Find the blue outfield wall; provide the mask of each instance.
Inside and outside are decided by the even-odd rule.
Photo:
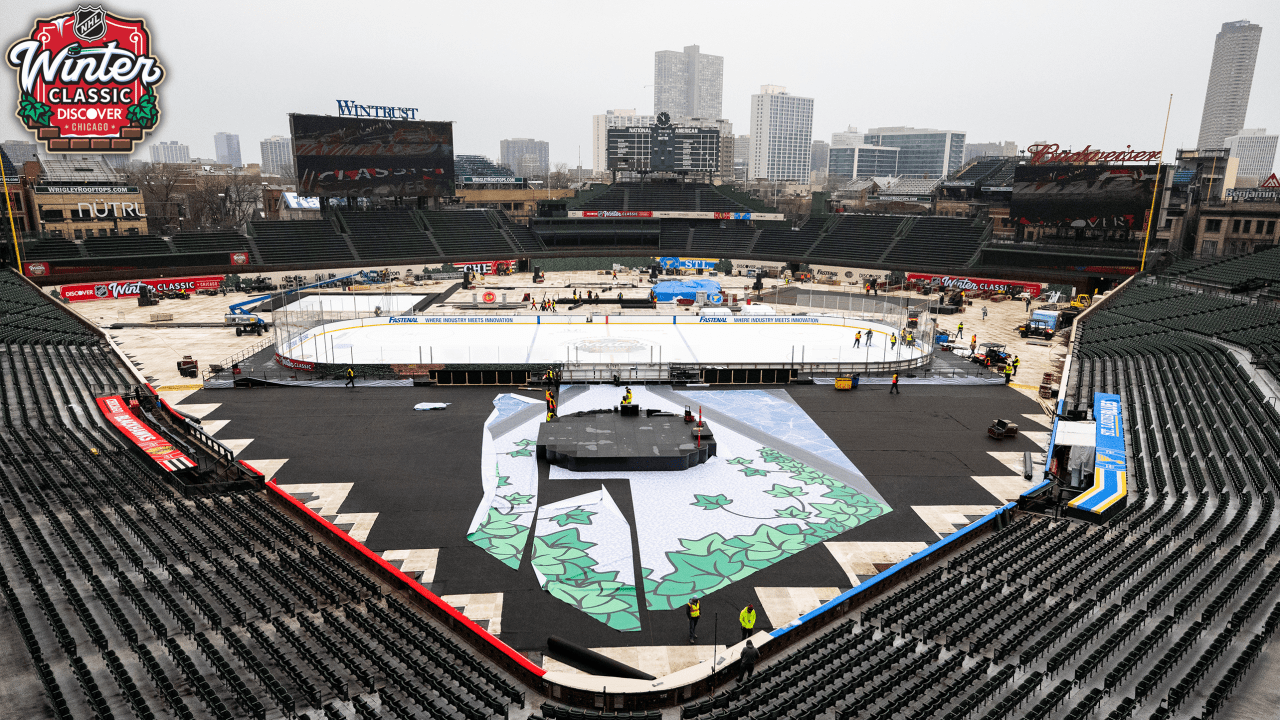
[[[931,545],[927,548],[901,561],[864,582],[806,614],[789,624],[770,633],[772,637],[779,637],[800,627],[807,622],[818,618],[827,611],[867,591],[877,585],[889,579],[896,573],[922,560],[984,527],[999,515],[1012,509],[1016,508],[1017,504],[1011,502],[978,520],[959,531]]]

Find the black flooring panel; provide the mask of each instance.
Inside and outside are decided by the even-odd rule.
[[[440,548],[433,591],[441,595],[501,592],[504,596],[501,639],[521,651],[543,651],[549,635],[556,634],[588,647],[685,644],[688,624],[682,611],[641,612],[642,631],[621,634],[540,590],[527,555],[519,570],[510,570],[464,538],[482,496],[479,473],[483,423],[493,409],[493,397],[512,388],[482,387],[317,389],[286,387],[198,391],[183,403],[222,403],[205,419],[230,421],[218,436],[254,439],[240,456],[243,460],[289,458],[275,477],[280,484],[354,482],[340,512],[379,512],[366,544],[373,550]],[[1028,429],[1043,430],[1021,416],[1041,412],[1036,402],[1004,386],[907,385],[900,396],[890,396],[884,386],[865,386],[853,392],[835,392],[831,386],[787,386],[788,393],[864,473],[894,511],[836,537],[833,541],[935,542],[938,536],[910,509],[912,505],[997,505],[1002,504],[968,476],[1015,474],[987,452],[1039,450],[1025,437],[999,442],[986,438],[985,429],[994,417],[1012,418]],[[716,612],[721,644],[738,640],[737,612],[749,602],[760,606],[753,587],[850,587],[849,579],[828,551],[815,547],[760,571],[705,598],[698,643],[711,645]],[[606,487],[636,533],[630,483],[626,479],[546,482],[548,468],[543,462],[538,503],[543,505]],[[446,411],[414,412],[413,405],[423,401],[452,403]],[[760,611],[757,628],[767,629],[768,618]],[[519,393],[539,399],[540,392]]]

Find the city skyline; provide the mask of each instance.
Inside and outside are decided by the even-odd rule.
[[[746,32],[778,7],[744,1],[729,16],[714,7],[682,7],[680,24],[583,3],[566,3],[552,12],[512,2],[485,9],[390,4],[378,13],[335,21],[325,2],[317,2],[305,19],[281,9],[231,0],[193,24],[184,6],[142,2],[112,11],[146,16],[168,73],[160,94],[161,125],[136,156],[145,160],[149,143],[175,140],[189,145],[193,156],[214,157],[213,134],[222,130],[240,135],[244,164],[257,162],[259,140],[288,133],[288,112],[337,113],[336,98],[419,108],[419,117],[455,121],[455,152],[498,156],[500,140],[515,135],[543,138],[552,145],[551,163],[590,164],[593,116],[611,108],[635,108],[639,115],[652,113],[654,53],[697,44],[705,54],[724,57],[723,115],[741,129],[749,127],[749,98],[763,84],[786,85],[793,94],[816,98],[812,139],[825,139],[849,125],[963,128],[972,143],[1017,139],[1021,147],[1040,139],[1078,150],[1084,146],[1159,149],[1166,102],[1174,94],[1166,151],[1195,147],[1216,35],[1223,23],[1246,18],[1263,28],[1280,26],[1280,5],[1271,2],[1078,4],[1068,10],[1006,5],[960,8],[950,3],[928,3],[904,29],[865,37],[854,47],[810,33],[772,33],[767,53]],[[369,73],[384,63],[411,64],[414,23],[428,17],[454,26],[484,28],[496,42],[516,44],[529,33],[574,37],[575,48],[595,60],[576,65],[563,93],[542,82],[502,86],[502,92],[476,92],[507,72],[503,63],[477,56],[466,62],[466,72],[434,77],[430,83],[410,83],[392,73]],[[968,28],[977,28],[1005,56],[1014,57],[987,86],[945,80],[925,88],[903,77],[936,75],[938,64],[955,53],[970,52]],[[1280,82],[1280,45],[1263,37],[1245,127],[1280,127],[1280,96],[1260,90]],[[371,34],[385,39],[377,60],[337,52],[308,60],[307,71],[322,82],[284,83],[279,72],[262,72],[263,64],[287,71],[317,47]],[[1141,27],[1151,42],[1176,50],[1183,62],[1173,67],[1151,62],[1143,54],[1116,52],[1100,27]],[[33,19],[66,9],[63,3],[13,0],[7,4],[6,44],[27,32]],[[193,48],[212,36],[225,36],[252,53],[232,53],[213,64]],[[859,10],[862,22],[893,24],[900,14],[895,8],[876,5]],[[1073,38],[1071,51],[1057,60],[1045,50],[1044,29],[1055,37]],[[10,111],[5,113],[0,140],[31,139]],[[470,39],[442,37],[440,51],[465,58]],[[845,67],[871,67],[889,64],[893,73],[858,73],[856,81],[841,80]],[[636,31],[619,36],[587,30],[625,21]],[[991,104],[993,92],[1016,87],[1018,102]],[[295,30],[284,37],[270,30],[273,21],[290,20]],[[15,108],[17,86],[9,81],[0,101]],[[389,26],[381,19],[393,14],[410,21]],[[834,7],[813,3],[805,8],[821,13]],[[1072,112],[1054,111],[1068,98]],[[512,20],[493,26],[497,14]]]
[[[1257,56],[1263,28],[1245,19],[1224,23],[1215,40],[1197,144],[1197,149],[1213,149],[1223,147],[1224,138],[1234,135],[1243,128],[1255,73]]]

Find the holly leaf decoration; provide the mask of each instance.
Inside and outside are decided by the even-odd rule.
[[[595,515],[595,512],[586,510],[583,508],[575,508],[564,513],[552,517],[551,520],[555,522],[561,527],[571,524],[592,524],[591,516]]]
[[[517,506],[530,504],[533,497],[531,494],[512,493],[511,495],[501,496],[505,499],[513,506]]]
[[[29,126],[37,125],[42,126],[48,125],[52,114],[51,107],[39,101],[33,96],[25,93],[20,100],[17,116]]]
[[[719,509],[732,503],[733,501],[722,494],[712,496],[695,494],[696,502],[690,504],[705,510],[712,510]]]
[[[770,490],[763,491],[768,495],[778,498],[797,497],[804,496],[807,494],[804,489],[775,483]]]
[[[140,97],[138,103],[129,107],[127,117],[131,121],[144,128],[149,128],[155,125],[159,114],[156,105],[156,97],[153,90],[149,89],[146,94]]]

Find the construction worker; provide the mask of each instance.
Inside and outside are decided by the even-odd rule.
[[[1011,383],[1012,377],[1014,371],[1012,363],[1006,363],[1003,368],[1003,372],[1005,379],[1005,384],[1007,385]]]
[[[899,385],[899,374],[895,372],[892,377],[891,383],[890,394],[900,394]]]
[[[982,308],[982,319],[985,321],[987,317],[988,313],[987,307],[984,305]]]
[[[909,347],[914,347],[915,340],[913,333],[908,332],[906,338],[905,344]]]
[[[861,345],[862,334],[860,330],[856,334],[854,343],[853,347],[860,347]]]
[[[896,333],[891,335],[890,340],[891,345],[891,349],[896,348],[896,344],[898,339]]]
[[[963,322],[960,322],[957,329],[957,335],[959,336],[963,336],[964,324]]]
[[[633,400],[633,396],[632,391],[628,386],[625,390],[624,395],[622,400],[622,404],[631,404]]]
[[[746,640],[752,635],[756,619],[756,613],[753,604],[748,604],[740,613],[739,617],[742,633],[742,639]]]
[[[693,596],[686,605],[686,611],[689,622],[689,641],[692,645],[697,639],[696,632],[696,628],[700,614],[700,598],[697,596]]]
[[[344,387],[349,386],[354,388],[355,386],[354,379],[355,381],[355,372],[352,367],[348,367],[344,373],[346,380]]]
[[[555,397],[552,389],[548,388],[545,392],[545,398],[547,410],[547,416],[546,418],[548,422],[557,417],[557,410]]]
[[[1015,355],[1013,360],[1011,364],[1013,369],[1012,375],[1016,376],[1017,375],[1019,364],[1020,366],[1020,361],[1019,357]]]

